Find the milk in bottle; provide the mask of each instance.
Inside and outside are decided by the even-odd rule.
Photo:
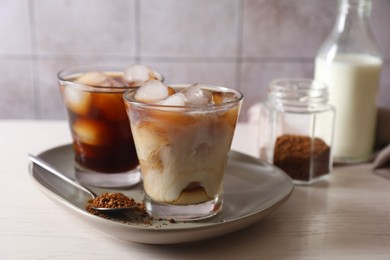
[[[339,0],[339,11],[335,26],[330,34],[320,49],[315,62],[315,73],[314,78],[327,84],[329,89],[329,101],[336,109],[333,149],[334,162],[350,163],[366,161],[371,158],[374,143],[377,111],[377,95],[379,88],[381,67],[383,63],[369,25],[369,20],[371,9],[371,0]]]

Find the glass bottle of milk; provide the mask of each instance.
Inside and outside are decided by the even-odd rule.
[[[328,84],[329,90],[329,101],[336,109],[336,116],[334,133],[333,154],[334,162],[349,163],[368,161],[372,155],[376,128],[377,106],[377,96],[379,87],[381,67],[383,63],[370,27],[369,21],[371,13],[371,0],[339,0],[339,10],[335,26],[317,54],[315,65],[315,79],[320,80]]]

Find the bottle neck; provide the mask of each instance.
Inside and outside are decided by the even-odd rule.
[[[336,30],[340,33],[347,31],[348,32],[354,31],[363,29],[367,30],[368,22],[371,15],[371,0],[339,0],[339,9],[338,18],[336,22]]]
[[[372,0],[339,0],[339,9],[336,23],[331,33],[330,33],[320,49],[317,56],[329,61],[333,61],[338,54],[362,54],[380,58],[378,47],[371,29],[369,20],[371,15],[372,4]]]
[[[356,15],[356,16],[361,18],[366,17],[370,17],[372,8],[372,1],[370,0],[339,0],[339,13],[341,14],[348,15]]]
[[[268,95],[267,100],[270,105],[278,110],[284,111],[307,112],[313,112],[322,109],[328,105],[328,89],[326,85],[321,82],[310,79],[302,79],[299,78],[295,79],[279,79],[272,82],[268,90]]]

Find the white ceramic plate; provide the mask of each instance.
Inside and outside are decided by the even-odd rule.
[[[87,194],[77,190],[62,180],[36,165],[30,164],[30,172],[38,187],[50,198],[92,226],[112,236],[129,241],[150,244],[179,244],[207,239],[230,233],[244,228],[259,221],[279,207],[289,198],[294,186],[289,177],[281,170],[260,160],[231,150],[224,181],[224,202],[222,211],[219,216],[206,220],[201,221],[172,223],[162,220],[154,220],[146,224],[136,219],[124,223],[116,220],[102,218],[88,213],[84,207],[89,198]],[[73,153],[71,145],[65,145],[42,152],[39,156],[50,163],[70,177],[74,178]],[[142,185],[138,185],[130,190],[115,190],[115,192],[121,192],[141,202],[143,196]],[[92,188],[99,194],[105,191],[114,191],[96,188]]]

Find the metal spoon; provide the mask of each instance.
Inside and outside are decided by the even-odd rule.
[[[87,193],[94,199],[99,196],[97,194],[88,188],[78,183],[72,179],[66,176],[54,167],[47,162],[40,158],[30,154],[28,154],[28,158],[34,163],[38,165],[44,169],[60,178],[75,187]],[[93,207],[93,209],[104,212],[105,213],[116,213],[120,211],[128,210],[133,208],[137,206],[135,202],[134,206],[127,207],[113,208],[97,208]]]

